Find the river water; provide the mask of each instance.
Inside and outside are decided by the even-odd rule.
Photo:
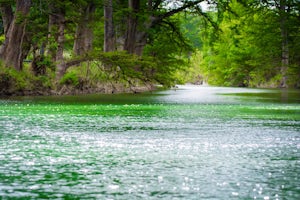
[[[130,199],[289,199],[300,200],[300,91],[294,91],[186,86],[181,86],[176,89],[143,94],[126,94],[49,97],[18,97],[0,100],[0,199]]]

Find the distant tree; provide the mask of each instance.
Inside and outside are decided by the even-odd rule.
[[[281,87],[288,87],[288,78],[289,68],[291,64],[291,44],[290,44],[293,39],[292,36],[294,31],[296,27],[299,27],[300,23],[299,24],[300,8],[300,4],[298,0],[262,0],[264,1],[256,2],[256,4],[269,8],[271,11],[275,12],[278,17],[278,24],[280,28],[281,46],[281,69],[280,69],[282,77],[281,80]]]
[[[288,85],[295,86],[299,83],[299,75],[300,71],[299,62],[299,44],[299,20],[297,20],[299,13],[294,5],[293,11],[290,10],[288,15],[285,11],[284,28],[282,22],[282,12],[279,8],[280,2],[278,1],[278,5],[268,4],[264,4],[261,2],[252,1],[252,4],[241,1],[232,1],[230,5],[231,10],[224,12],[219,22],[220,34],[216,34],[211,28],[206,28],[201,31],[202,36],[204,61],[202,66],[210,83],[219,85],[238,86],[287,87]],[[217,15],[216,12],[211,14]]]

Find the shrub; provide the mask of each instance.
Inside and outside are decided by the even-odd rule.
[[[33,60],[32,64],[31,65],[32,70],[35,76],[44,75],[46,74],[47,68],[53,71],[55,70],[55,66],[54,64],[49,57],[44,56],[40,55],[41,56],[36,56]]]
[[[61,78],[60,83],[62,85],[69,85],[73,86],[78,87],[80,83],[79,78],[75,72],[71,71],[72,72],[68,72]]]
[[[0,94],[5,95],[9,95],[23,91],[28,85],[28,83],[25,75],[23,72],[19,72],[12,68],[3,67],[1,64],[0,80]]]

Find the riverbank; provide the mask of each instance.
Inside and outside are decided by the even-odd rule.
[[[58,81],[56,80],[54,71],[49,70],[44,76],[37,76],[33,75],[29,68],[20,72],[18,72],[10,68],[1,68],[0,75],[0,97],[7,96],[50,96],[73,95],[96,94],[100,93],[103,94],[128,93],[138,93],[154,91],[161,87],[156,84],[153,80],[147,82],[136,78],[136,79],[126,77],[112,76],[100,72],[91,68],[84,69],[83,71],[77,69],[69,72]],[[208,86],[208,84],[201,82],[195,82],[190,85],[198,85],[200,84]],[[267,87],[266,84],[264,88],[270,88],[274,89],[274,87]],[[168,85],[164,86],[168,88]]]
[[[138,93],[154,91],[158,88],[153,84],[143,85],[139,85],[128,87],[127,87],[122,84],[114,84],[104,83],[102,84],[97,84],[97,85],[93,87],[91,86],[75,87],[71,85],[61,85],[55,89],[47,87],[46,88],[41,86],[39,87],[27,89],[20,89],[8,88],[2,85],[0,85],[0,97],[3,96],[43,96],[72,95],[95,94],[99,93],[104,94],[128,93]]]
[[[119,79],[112,77],[92,77],[91,73],[87,76],[78,72],[78,74],[73,73],[75,72],[67,73],[61,80],[57,81],[55,78],[55,73],[50,71],[49,73],[43,76],[34,76],[29,70],[25,70],[22,72],[18,72],[13,69],[7,68],[3,68],[0,72],[0,96],[39,96],[62,95],[72,95],[85,94],[102,93],[106,94],[123,93],[138,93],[156,90],[157,86],[151,82],[143,82],[137,79]]]

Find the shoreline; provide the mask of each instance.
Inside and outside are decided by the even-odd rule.
[[[100,84],[95,87],[88,86],[84,86],[80,88],[77,88],[73,86],[64,85],[57,89],[53,89],[47,88],[31,90],[26,89],[22,90],[12,91],[1,91],[0,89],[0,97],[4,97],[33,96],[55,96],[74,95],[97,94],[115,94],[126,93],[130,94],[130,93],[134,94],[147,92],[151,92],[156,90],[160,87],[159,86],[151,84],[148,85],[127,87],[121,84]]]

